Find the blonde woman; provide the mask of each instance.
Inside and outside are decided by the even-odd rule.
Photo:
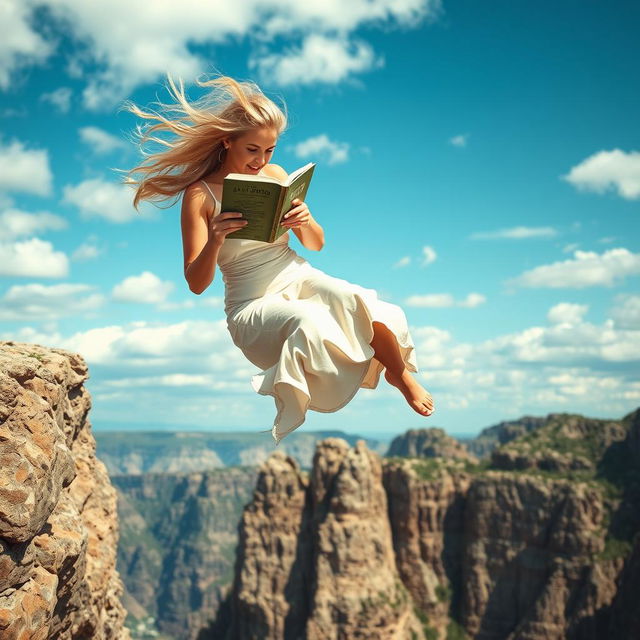
[[[304,422],[307,409],[333,413],[348,403],[360,388],[376,388],[383,368],[386,381],[400,390],[413,410],[427,417],[435,410],[431,395],[410,374],[417,371],[415,351],[403,309],[379,299],[375,291],[327,274],[314,267],[289,246],[291,231],[305,248],[319,252],[325,244],[324,230],[303,201],[295,200],[283,223],[288,230],[272,243],[233,238],[233,232],[247,224],[240,212],[221,211],[223,178],[231,172],[287,178],[284,168],[271,162],[279,139],[287,125],[287,115],[252,82],[238,82],[226,75],[196,83],[211,90],[204,98],[189,103],[181,81],[179,90],[168,75],[170,90],[177,103],[165,106],[167,114],[144,112],[128,101],[124,107],[142,118],[159,121],[144,132],[137,128],[141,143],[159,139],[149,135],[154,131],[166,131],[176,136],[170,141],[162,141],[167,149],[148,156],[148,161],[127,173],[143,173],[140,181],[128,177],[125,182],[137,185],[134,206],[144,199],[163,200],[182,195],[181,222],[185,278],[191,291],[199,296],[208,289],[219,267],[225,286],[225,312],[232,341],[261,372],[253,376],[251,382],[256,393],[274,396],[277,412],[271,431],[276,443]],[[172,120],[171,111],[179,116]]]

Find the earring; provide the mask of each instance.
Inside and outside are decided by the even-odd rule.
[[[219,163],[222,163],[223,159],[222,160],[223,147],[221,147],[219,151],[218,159]],[[229,149],[225,146],[224,146],[224,149],[225,153]]]

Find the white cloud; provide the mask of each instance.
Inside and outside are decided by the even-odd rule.
[[[0,38],[0,88],[7,90],[12,83],[12,75],[21,68],[34,64],[40,64],[52,54],[52,45],[44,40],[31,26],[31,3],[18,0],[3,0],[0,4],[0,23],[2,27],[2,38]]]
[[[99,178],[91,178],[75,185],[66,185],[63,190],[63,201],[75,205],[80,211],[83,218],[103,218],[114,223],[127,223],[139,218],[152,218],[150,206],[141,205],[139,214],[133,206],[133,191],[130,186],[109,182]]]
[[[404,267],[410,264],[411,259],[409,256],[405,256],[401,258],[393,265],[393,268],[399,268]]]
[[[88,78],[88,84],[83,92],[84,105],[89,109],[108,110],[133,93],[137,87],[154,83],[167,72],[188,79],[196,77],[211,67],[211,52],[202,52],[203,47],[217,47],[227,42],[248,39],[252,52],[250,56],[253,65],[262,72],[262,82],[288,84],[298,78],[298,82],[339,82],[353,74],[374,68],[382,60],[365,41],[352,39],[352,33],[361,28],[415,28],[425,20],[434,21],[441,12],[441,0],[356,0],[346,3],[335,0],[301,3],[296,0],[249,0],[239,3],[205,3],[195,0],[157,5],[151,13],[145,3],[132,3],[127,0],[111,0],[107,11],[103,4],[74,0],[52,0],[21,2],[17,0],[5,0],[1,23],[10,27],[4,30],[11,35],[0,44],[1,82],[7,86],[10,73],[24,63],[41,62],[51,55],[54,40],[63,40],[53,31],[57,27],[69,39],[78,43],[67,63],[67,72],[74,78]],[[49,44],[30,28],[30,13],[35,7],[45,5],[54,19],[48,26]],[[276,42],[284,37],[301,43],[286,54],[275,53]]]
[[[601,253],[575,250],[573,259],[536,267],[506,282],[517,286],[528,287],[566,288],[582,288],[590,286],[612,286],[627,276],[640,274],[640,254],[635,254],[624,248],[615,248]]]
[[[640,295],[626,294],[619,294],[615,299],[616,304],[611,310],[611,316],[617,329],[640,330]]]
[[[520,226],[487,232],[475,232],[470,235],[470,239],[491,239],[495,238],[516,239],[523,239],[539,237],[553,237],[557,235],[557,231],[551,227],[531,227]]]
[[[30,321],[45,322],[63,316],[86,314],[102,307],[106,299],[99,293],[90,293],[94,287],[84,284],[76,284],[64,283],[53,285],[45,285],[34,283],[25,285],[15,285],[9,288],[0,301],[0,320],[21,322]]]
[[[156,304],[165,302],[168,295],[175,287],[174,283],[167,281],[163,281],[154,274],[148,271],[145,271],[139,275],[127,277],[120,283],[114,286],[112,292],[113,299],[118,302],[130,302],[146,304]]]
[[[485,408],[494,408],[502,415],[541,414],[553,411],[576,411],[576,403],[602,414],[620,415],[632,410],[640,397],[640,381],[629,376],[630,366],[640,361],[640,325],[636,324],[633,331],[616,327],[611,319],[606,319],[600,326],[583,321],[584,310],[581,305],[567,305],[564,309],[570,322],[560,322],[562,303],[549,310],[548,316],[552,324],[546,327],[534,326],[476,343],[456,342],[451,332],[433,326],[411,327],[410,331],[416,345],[419,370],[418,377],[432,393],[436,407],[459,411],[478,404]]]
[[[85,242],[78,246],[71,255],[71,259],[74,261],[86,261],[94,259],[98,257],[103,251],[94,244],[90,242]]]
[[[0,191],[14,191],[45,196],[50,195],[52,190],[52,175],[49,164],[49,158],[47,150],[26,149],[24,144],[17,140],[13,140],[7,144],[0,144]]]
[[[588,310],[588,305],[583,305],[571,303],[558,303],[548,311],[547,317],[550,323],[555,324],[577,325],[582,322],[584,316]]]
[[[407,306],[429,308],[441,308],[458,306],[461,307],[472,308],[484,303],[487,299],[484,295],[476,293],[471,293],[463,300],[456,302],[452,294],[446,293],[436,293],[434,294],[413,295],[406,298],[405,303]]]
[[[41,101],[48,102],[57,108],[60,113],[68,113],[70,109],[72,93],[71,89],[67,87],[61,87],[51,92],[42,94],[40,98]]]
[[[476,293],[469,293],[465,299],[457,303],[459,306],[472,308],[480,305],[486,303],[486,298],[484,295]]]
[[[4,242],[15,239],[19,237],[31,235],[37,232],[41,233],[49,229],[57,231],[68,228],[68,223],[64,218],[48,212],[29,213],[18,209],[11,208],[0,213],[0,242]]]
[[[437,255],[435,251],[432,247],[428,246],[424,246],[422,250],[423,258],[422,262],[422,266],[426,266],[436,261]]]
[[[581,191],[589,191],[601,194],[610,190],[617,191],[618,195],[626,199],[640,199],[640,152],[632,151],[627,153],[619,149],[615,149],[611,151],[601,151],[592,155],[570,170],[568,174],[561,177]]]
[[[107,154],[115,150],[122,149],[126,149],[127,145],[123,140],[95,126],[87,126],[79,129],[80,138],[93,152],[99,155]]]
[[[349,147],[349,143],[331,141],[326,134],[321,134],[300,142],[293,146],[293,150],[296,156],[300,158],[313,158],[320,154],[327,156],[327,162],[331,165],[344,162],[348,159]]]
[[[562,248],[562,252],[565,253],[570,253],[574,251],[579,247],[579,243],[571,243],[566,245]]]
[[[51,243],[36,238],[32,238],[23,242],[0,244],[0,276],[29,277],[59,278],[68,276],[68,259],[65,253],[54,250]]]
[[[466,145],[469,134],[461,134],[451,137],[448,142],[454,146],[463,147],[467,146]]]
[[[384,58],[376,55],[370,45],[361,40],[350,42],[345,38],[310,33],[304,40],[301,47],[288,48],[278,53],[256,55],[249,59],[249,69],[257,69],[261,76],[273,83],[281,86],[323,83],[335,84],[348,78],[351,74],[364,72],[384,66]]]

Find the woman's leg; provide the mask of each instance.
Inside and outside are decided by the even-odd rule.
[[[374,336],[371,342],[376,357],[386,368],[385,379],[402,392],[408,403],[416,412],[426,416],[430,415],[434,409],[433,401],[430,393],[417,382],[406,368],[400,353],[395,335],[382,323],[373,320]]]

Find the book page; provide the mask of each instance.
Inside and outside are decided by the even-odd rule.
[[[288,230],[280,224],[284,214],[292,208],[291,202],[297,198],[304,202],[315,167],[315,163],[310,163],[290,176],[290,184],[285,189],[282,205],[280,210],[276,216],[276,221],[277,227],[276,229],[275,240]]]

